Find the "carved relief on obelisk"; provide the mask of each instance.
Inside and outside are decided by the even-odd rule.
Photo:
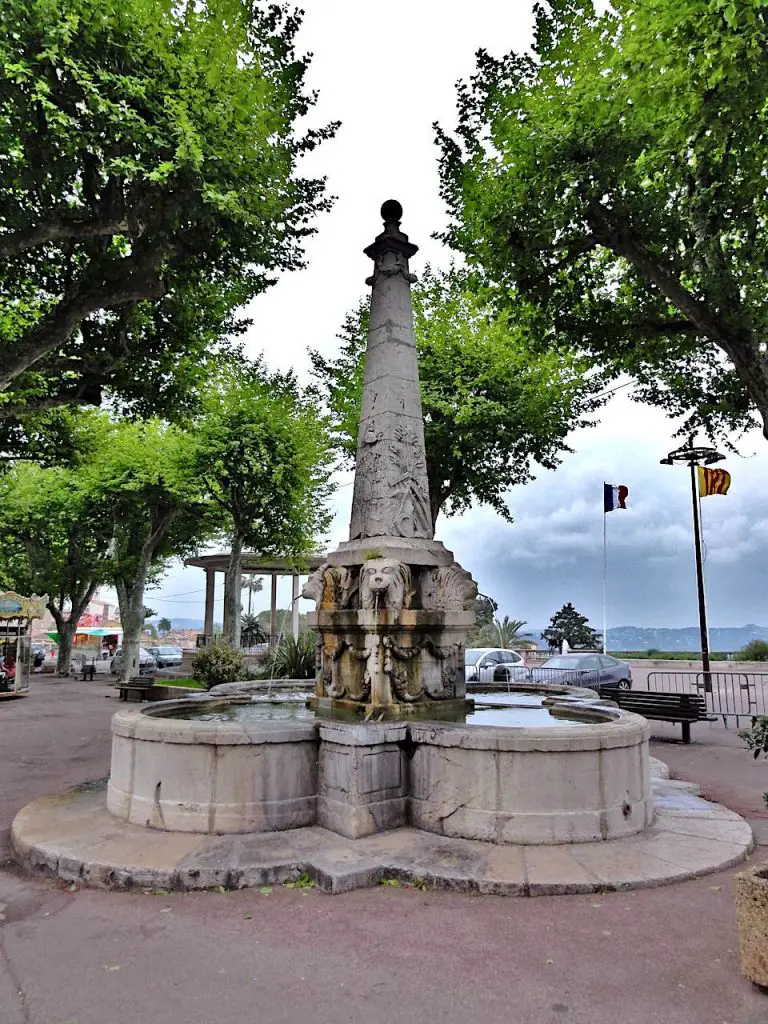
[[[367,281],[373,286],[365,364],[364,390],[358,442],[350,533],[350,540],[381,537],[432,538],[433,534],[424,444],[424,437],[410,287],[415,278],[409,271],[408,260],[418,249],[399,228],[402,209],[397,201],[389,200],[381,206],[385,229],[365,251],[374,262],[374,273]]]

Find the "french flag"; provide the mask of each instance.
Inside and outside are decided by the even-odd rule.
[[[628,488],[624,485],[616,485],[604,483],[604,513],[619,509],[626,509],[626,500],[628,496]]]

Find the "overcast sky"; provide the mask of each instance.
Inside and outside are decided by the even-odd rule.
[[[336,203],[307,245],[307,269],[286,276],[248,309],[255,322],[249,336],[251,353],[263,351],[271,366],[307,372],[309,345],[331,355],[342,318],[363,293],[370,263],[361,251],[381,229],[378,210],[384,198],[397,198],[404,206],[403,228],[421,248],[410,267],[417,275],[425,262],[446,266],[451,255],[430,236],[446,222],[438,190],[437,155],[431,124],[436,121],[449,128],[455,125],[455,82],[472,74],[475,51],[482,46],[495,54],[525,47],[530,43],[532,0],[475,0],[469,9],[437,0],[380,7],[355,0],[310,1],[299,44],[314,55],[308,82],[321,93],[312,121],[341,119],[339,134],[304,160],[303,172],[326,176]],[[690,486],[686,469],[659,466],[659,459],[679,443],[672,438],[674,427],[661,412],[631,402],[626,389],[615,394],[596,428],[577,431],[570,441],[574,451],[556,472],[542,471],[532,484],[509,491],[506,500],[516,519],[512,526],[482,506],[455,520],[439,519],[437,534],[478,581],[481,591],[496,597],[502,613],[540,627],[568,600],[600,627],[602,558],[602,481],[628,485],[630,509],[609,514],[609,625],[684,626],[697,622],[692,548]],[[739,441],[740,456],[727,459],[734,480],[728,497],[713,496],[703,501],[710,625],[768,624],[765,551],[768,540],[768,445],[757,432]],[[147,593],[147,603],[167,616],[203,617],[203,572],[177,567],[171,569],[157,591]],[[341,478],[331,545],[346,538],[352,488]],[[289,602],[290,583],[286,580],[280,592],[283,606]],[[217,620],[221,620],[221,580],[217,592]],[[256,607],[266,607],[266,597],[259,595]]]

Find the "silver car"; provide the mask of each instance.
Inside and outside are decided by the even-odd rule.
[[[617,687],[621,689],[630,689],[632,685],[631,667],[626,663],[609,655],[605,655],[594,652],[582,653],[572,652],[551,657],[541,667],[530,670],[531,681],[538,682],[582,686],[596,689],[602,686]]]
[[[491,683],[495,681],[523,681],[527,675],[527,669],[521,655],[514,651],[505,649],[485,648],[472,648],[465,651],[465,677],[467,683]]]
[[[182,649],[174,646],[167,645],[154,647],[148,649],[149,654],[155,659],[158,667],[168,667],[181,666],[183,659],[183,653]]]
[[[139,674],[146,674],[152,672],[157,668],[157,664],[154,658],[143,648],[139,648]],[[119,674],[122,668],[123,662],[123,648],[119,647],[116,651],[110,663],[110,670],[113,675]]]

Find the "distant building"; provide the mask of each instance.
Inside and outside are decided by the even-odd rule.
[[[77,625],[88,627],[116,625],[120,625],[120,614],[118,605],[102,597],[97,589],[87,606]],[[34,623],[33,636],[37,638],[45,638],[48,633],[56,630],[56,624],[50,612],[46,610],[44,617]],[[65,604],[64,611],[65,617],[69,612],[69,605]]]

